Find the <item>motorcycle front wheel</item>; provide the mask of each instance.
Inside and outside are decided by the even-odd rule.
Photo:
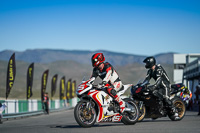
[[[141,109],[138,110],[140,110],[140,114],[138,120],[138,122],[144,121],[142,120],[145,118],[146,112],[146,108],[143,104]]]
[[[83,101],[78,102],[76,106],[75,107],[74,112],[74,116],[77,123],[82,127],[88,128],[89,127],[93,126],[95,124],[97,115],[96,112],[96,110],[92,107],[91,106],[88,108],[89,101],[81,100]]]
[[[123,116],[121,121],[126,125],[132,125],[136,123],[139,117],[139,112],[137,104],[132,100],[128,98],[124,98],[126,99],[122,99],[127,103],[125,104],[129,106],[127,107],[132,110],[130,111],[124,111]]]

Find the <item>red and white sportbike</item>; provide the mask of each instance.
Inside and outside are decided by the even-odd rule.
[[[126,125],[130,124],[134,124],[137,122],[139,114],[138,107],[134,101],[129,98],[124,98],[123,101],[124,99],[126,105],[123,114],[120,113],[120,108],[118,103],[111,97],[106,93],[106,89],[104,88],[98,88],[97,86],[93,85],[95,79],[91,78],[93,79],[91,79],[87,81],[82,81],[80,85],[78,87],[76,92],[78,97],[80,98],[80,100],[77,104],[74,110],[74,116],[78,124],[83,127],[89,127],[93,126],[97,121],[97,123],[104,122],[118,122],[122,121]],[[119,97],[120,96],[131,86],[133,86],[130,84],[128,85],[123,85],[123,89],[121,89],[118,93]]]

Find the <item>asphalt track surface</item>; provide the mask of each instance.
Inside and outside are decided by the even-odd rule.
[[[160,118],[156,120],[146,119],[145,118],[143,122],[136,123],[135,125],[125,125],[122,123],[97,123],[93,126],[95,127],[87,128],[83,128],[79,126],[76,122],[74,118],[73,111],[73,109],[69,110],[65,111],[52,113],[49,115],[42,115],[13,120],[4,121],[4,123],[0,125],[0,133],[166,133],[200,133],[200,116],[197,116],[197,112],[195,112],[187,111],[185,116],[183,120],[179,121],[171,121],[168,117],[162,118]]]

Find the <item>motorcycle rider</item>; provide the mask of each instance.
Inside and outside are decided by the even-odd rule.
[[[155,81],[155,84],[148,87],[153,93],[154,95],[158,97],[160,101],[162,101],[164,100],[172,110],[172,112],[175,112],[175,107],[173,105],[171,100],[169,99],[170,93],[171,88],[170,81],[165,70],[164,69],[160,64],[156,65],[156,59],[152,56],[145,58],[143,62],[146,63],[145,68],[150,70],[148,70],[145,80],[143,81],[145,82],[149,82],[152,77]],[[164,112],[160,112],[161,114]],[[159,103],[162,104],[162,103],[163,102]],[[162,108],[162,105],[161,106]]]
[[[107,91],[108,94],[112,97],[119,103],[120,107],[120,112],[123,113],[125,108],[125,103],[121,98],[121,97],[117,95],[117,92],[121,89],[123,89],[123,86],[121,81],[117,73],[111,64],[107,62],[103,62],[105,61],[105,57],[104,57],[103,53],[96,53],[92,56],[91,60],[93,68],[93,72],[91,78],[97,78],[98,76],[102,79],[102,83],[99,84],[100,87],[106,87]]]

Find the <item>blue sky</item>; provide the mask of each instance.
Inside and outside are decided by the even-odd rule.
[[[97,50],[102,49],[117,52],[144,55],[153,55],[165,52],[192,53],[200,53],[200,0],[117,0],[0,0],[0,51],[8,49],[12,50],[21,51],[28,49],[35,49],[39,48],[75,50]]]

